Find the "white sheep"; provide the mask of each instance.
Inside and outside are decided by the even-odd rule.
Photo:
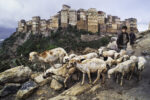
[[[114,65],[116,62],[116,61],[110,57],[108,57],[106,61],[105,61],[108,67],[111,68],[113,64]]]
[[[70,76],[76,71],[76,67],[68,68],[67,67],[68,64],[65,64],[61,67],[56,69],[53,67],[52,67],[47,70],[46,71],[43,76],[43,78],[46,78],[52,75],[57,75],[61,76],[65,78],[64,82],[64,86],[67,87],[66,83]]]
[[[130,73],[131,71],[131,74],[129,78],[130,81],[131,78],[133,73],[136,66],[137,61],[137,57],[136,56],[132,56],[129,58],[131,59],[124,62],[120,63],[115,67],[109,70],[108,73],[108,78],[110,78],[110,77],[113,73],[118,74],[116,73],[121,73],[122,74],[121,79],[120,85],[122,86],[123,82],[124,75]],[[118,82],[119,75],[117,75],[117,80]]]
[[[93,53],[89,53],[85,55],[83,55],[85,59],[90,59],[99,57],[98,56],[98,54],[94,52]]]
[[[142,57],[138,57],[138,63],[137,67],[138,73],[138,80],[142,79],[141,78],[141,73],[144,69],[145,65],[147,62],[145,58],[141,56]]]
[[[79,60],[83,60],[88,59],[97,58],[98,56],[98,54],[93,52],[94,53],[90,53],[83,55],[76,56],[70,60],[77,60],[75,61]]]
[[[69,56],[65,56],[63,60],[63,63],[66,63],[73,58],[77,56],[76,54],[70,54]]]
[[[45,51],[41,53],[33,52],[32,51],[29,55],[29,59],[31,62],[35,62],[43,64],[42,65],[46,63],[51,64],[49,65],[54,66],[54,63],[58,62],[61,63],[63,62],[63,59],[66,55],[67,57],[67,55],[66,51],[62,48],[56,48],[54,49]]]
[[[114,55],[114,59],[118,59],[120,57],[120,53],[116,52]]]
[[[114,57],[114,59],[117,59],[124,56],[125,55],[127,55],[127,52],[125,50],[121,50],[118,54],[118,52],[115,52]]]
[[[110,42],[107,46],[108,49],[114,50],[118,50],[118,47],[116,41],[112,41],[114,42]]]
[[[100,47],[98,50],[99,55],[102,55],[102,52],[106,50],[106,47]]]
[[[101,73],[103,77],[103,83],[105,78],[104,77],[104,72],[106,72],[107,71],[106,62],[103,60],[97,58],[93,58],[91,59],[87,59],[83,61],[82,62],[78,60],[79,61],[73,60],[71,60],[68,65],[67,68],[69,68],[73,66],[73,67],[76,66],[76,68],[82,72],[83,74],[82,83],[81,83],[83,86],[85,79],[85,74],[87,73],[88,74],[89,82],[89,83],[93,82],[91,80],[90,72],[91,73],[97,72],[97,77],[93,83],[94,84],[99,80],[100,76]]]
[[[126,50],[121,50],[119,53],[120,57],[122,57],[122,56],[127,54]]]
[[[103,51],[102,54],[103,57],[109,57],[114,58],[114,54],[117,52],[114,50],[109,50],[107,51]]]

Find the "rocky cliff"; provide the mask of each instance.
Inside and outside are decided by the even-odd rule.
[[[62,83],[64,79],[62,77],[55,75],[46,79],[43,78],[43,73],[36,70],[36,71],[32,70],[29,66],[17,66],[13,68],[7,70],[0,73],[0,99],[3,100],[13,100],[17,99],[34,100],[149,100],[150,96],[150,75],[149,71],[150,71],[149,63],[150,57],[150,49],[149,45],[150,41],[150,31],[145,31],[147,32],[139,33],[137,36],[136,45],[136,49],[134,49],[136,57],[141,55],[145,56],[148,62],[145,67],[144,71],[142,73],[142,80],[138,82],[137,83],[136,78],[133,77],[133,79],[129,81],[130,80],[125,80],[124,83],[123,87],[122,87],[115,83],[113,79],[106,79],[105,85],[101,83],[101,81],[97,82],[97,84],[93,85],[88,84],[88,80],[86,77],[86,81],[84,85],[79,84],[81,82],[76,80],[76,78],[72,78],[72,80],[69,80],[67,84],[68,84],[68,88],[64,88]],[[81,49],[80,53],[84,51],[82,50]],[[93,79],[95,75],[92,75]]]

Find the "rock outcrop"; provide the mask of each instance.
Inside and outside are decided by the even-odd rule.
[[[45,79],[43,78],[43,74],[40,74],[40,75],[34,78],[34,81],[41,86],[45,85],[46,84],[51,81],[51,77]]]
[[[10,94],[13,94],[17,92],[21,86],[21,84],[20,84],[9,83],[7,84],[3,87],[4,88],[0,90],[0,97],[2,97],[6,96]]]
[[[50,87],[55,90],[57,91],[63,88],[63,85],[56,80],[54,78],[51,82],[51,83]]]
[[[32,72],[30,68],[28,67],[22,66],[18,66],[13,68],[12,68],[5,71],[1,73],[0,74],[0,84],[9,83],[16,83],[23,82],[29,79],[30,76]]]
[[[20,89],[17,93],[16,98],[17,100],[21,100],[26,98],[32,94],[32,92],[39,86],[33,81],[29,81],[25,83],[24,83]]]

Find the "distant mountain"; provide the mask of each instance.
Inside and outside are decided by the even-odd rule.
[[[0,40],[3,39],[5,39],[9,37],[12,33],[16,31],[16,29],[14,28],[10,28],[0,27]]]

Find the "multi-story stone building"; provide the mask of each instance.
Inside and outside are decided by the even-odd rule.
[[[98,11],[98,32],[102,33],[106,33],[106,24],[105,26],[106,18],[106,13],[102,11]]]
[[[77,12],[77,29],[80,30],[87,30],[87,19],[86,21],[87,17],[86,14],[86,10],[82,9],[79,9]]]
[[[81,19],[85,21],[87,18],[86,14],[87,16],[87,13],[85,9],[79,9],[77,12],[77,19],[80,20]]]
[[[33,34],[41,32],[49,32],[49,30],[57,30],[59,27],[66,28],[69,26],[67,25],[76,26],[77,26],[77,29],[80,30],[84,30],[89,31],[93,33],[99,32],[100,33],[116,33],[121,30],[121,27],[125,25],[128,27],[128,30],[126,31],[130,32],[132,28],[135,31],[133,32],[138,32],[137,25],[137,20],[134,18],[125,19],[125,21],[121,21],[119,17],[117,16],[107,15],[107,17],[106,18],[106,13],[102,11],[98,11],[94,8],[91,8],[87,10],[83,9],[75,10],[71,9],[71,7],[67,5],[63,5],[61,11],[59,11],[59,13],[53,16],[49,19],[48,20],[42,19],[38,16],[36,16],[32,17],[32,20],[27,21],[23,20],[19,21],[17,31],[20,32],[25,32],[32,31],[33,33]],[[150,25],[149,28],[150,30]]]
[[[63,7],[61,11],[60,12],[60,20],[61,22],[60,23],[62,28],[67,28],[68,27],[69,19],[69,14],[70,6],[66,5],[63,5]]]
[[[59,27],[59,15],[55,15],[54,17],[53,15],[49,21],[49,29],[54,30],[58,29]]]
[[[40,29],[40,17],[38,16],[34,16],[36,17],[32,17],[32,30],[33,34],[36,33],[38,33]]]
[[[98,24],[105,24],[106,14],[106,13],[102,11],[98,11]]]
[[[128,30],[126,31],[130,32],[131,30],[131,29],[135,31],[133,32],[138,32],[137,27],[137,19],[133,18],[128,18],[130,19],[125,19],[125,23],[128,28]]]
[[[69,25],[74,26],[78,25],[77,24],[77,14],[76,10],[71,9],[70,11],[69,9]]]
[[[95,33],[98,32],[98,14],[96,9],[94,8],[90,8],[89,10],[88,8],[87,15],[87,19],[88,31]]]
[[[41,19],[43,20],[40,20],[40,31],[43,32],[46,30],[47,30],[47,21],[45,19]]]
[[[27,30],[26,21],[24,20],[22,20],[18,22],[18,32],[26,32]]]

